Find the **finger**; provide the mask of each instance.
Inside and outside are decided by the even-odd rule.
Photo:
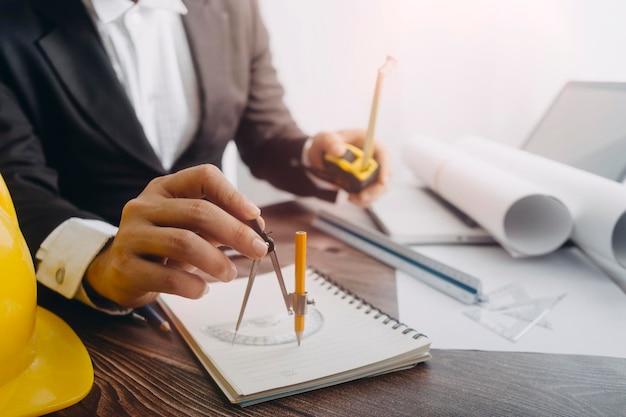
[[[346,152],[345,142],[339,134],[334,132],[323,132],[314,136],[308,155],[311,165],[315,168],[321,169],[323,166],[323,162],[324,154],[328,153],[329,154],[336,157],[340,157]]]
[[[206,164],[185,169],[173,174],[155,179],[148,185],[147,190],[155,189],[161,196],[172,198],[183,198],[200,199],[205,198],[222,208],[236,217],[243,220],[250,220],[260,216],[260,209],[241,193],[227,180],[219,169],[212,165]]]
[[[361,207],[368,207],[387,190],[387,186],[383,184],[375,183],[358,193],[350,194],[348,199],[353,203]]]
[[[346,130],[341,130],[337,132],[345,143],[349,143],[354,145],[361,149],[363,149],[365,142],[366,131],[362,129],[344,129]]]
[[[392,174],[392,168],[389,162],[388,152],[387,152],[386,148],[380,145],[376,145],[374,154],[374,158],[378,161],[380,169],[379,176],[377,180],[378,183],[386,186],[389,182],[391,178]]]
[[[180,269],[184,271],[194,273],[199,270],[196,266],[193,265],[186,262],[180,261],[179,261],[175,259],[164,258],[163,262],[162,263],[167,266],[170,267]]]
[[[136,259],[126,265],[125,274],[126,279],[120,280],[123,284],[118,289],[121,295],[117,303],[130,307],[142,306],[148,300],[155,297],[159,293],[168,293],[194,299],[202,297],[208,290],[207,282],[197,275],[177,268],[172,268],[165,265],[140,258]]]
[[[324,153],[327,153],[333,156],[338,157],[343,156],[347,149],[345,145],[346,141],[344,137],[340,134],[336,132],[328,132],[320,137],[320,146]]]
[[[199,199],[167,198],[155,205],[135,200],[128,203],[124,209],[124,215],[130,218],[142,216],[146,223],[146,229],[140,231],[133,230],[134,237],[141,237],[141,232],[146,237],[141,245],[146,246],[170,239],[174,247],[165,246],[170,249],[183,245],[188,258],[197,252],[208,249],[197,241],[199,234],[205,242],[209,242],[216,246],[229,246],[246,256],[253,258],[259,258],[265,255],[267,251],[267,246],[265,242],[253,229],[211,202]],[[162,256],[183,260],[177,253],[158,253]],[[191,263],[206,271],[206,269],[199,264],[187,259]],[[259,218],[260,223],[264,225],[263,219]],[[158,226],[153,230],[147,227]],[[171,232],[171,236],[162,234]]]
[[[222,281],[229,281],[235,278],[237,274],[237,269],[227,256],[218,248],[197,234],[185,229],[160,227],[156,228],[146,226],[134,230],[135,237],[131,243],[126,244],[123,249],[126,253],[130,253],[148,260],[157,260],[163,264],[162,259],[167,258],[167,262],[177,262],[174,264],[192,265]]]

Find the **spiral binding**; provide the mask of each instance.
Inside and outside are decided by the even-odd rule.
[[[319,277],[329,284],[328,285],[327,290],[335,289],[334,295],[338,295],[343,292],[342,299],[351,298],[349,304],[359,303],[356,307],[357,311],[365,307],[366,309],[365,314],[368,315],[375,311],[374,319],[378,319],[383,316],[385,317],[382,322],[382,323],[386,325],[393,322],[392,329],[398,329],[404,327],[403,334],[416,333],[410,337],[414,339],[418,339],[421,337],[427,337],[425,334],[421,333],[401,322],[397,319],[384,312],[346,288],[341,284],[336,281],[328,274],[315,267],[306,268],[317,276],[313,279],[317,280]]]

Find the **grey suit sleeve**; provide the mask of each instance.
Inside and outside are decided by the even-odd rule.
[[[267,180],[277,187],[298,195],[312,195],[329,200],[335,200],[336,192],[317,188],[307,175],[301,160],[302,149],[308,136],[299,129],[283,101],[284,89],[278,80],[276,71],[272,64],[272,57],[269,45],[269,37],[255,1],[250,1],[250,56],[250,80],[248,101],[236,135],[236,140],[242,159],[249,167],[254,176]]]

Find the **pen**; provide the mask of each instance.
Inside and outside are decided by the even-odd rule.
[[[143,316],[133,311],[130,316],[133,321],[140,323],[146,323],[147,321],[147,319]]]
[[[164,332],[170,332],[171,328],[170,323],[163,318],[151,305],[145,305],[139,309],[143,315],[149,318],[158,323],[159,329]]]
[[[294,324],[298,345],[300,345],[302,336],[304,331],[305,318],[304,315],[304,308],[306,305],[305,274],[306,268],[306,244],[307,234],[303,231],[298,231],[295,235],[295,299],[304,301],[305,306],[296,305],[294,309],[295,311],[295,320]]]

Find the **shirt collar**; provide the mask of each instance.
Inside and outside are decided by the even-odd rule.
[[[98,19],[104,23],[112,22],[124,14],[133,7],[142,7],[154,9],[161,9],[166,10],[183,15],[187,14],[188,11],[182,0],[138,0],[136,4],[130,0],[91,0],[94,11]]]

